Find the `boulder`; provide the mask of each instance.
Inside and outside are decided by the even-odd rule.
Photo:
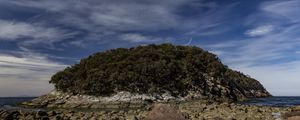
[[[153,108],[152,109],[147,115],[147,119],[152,120],[187,120],[185,116],[187,116],[187,115],[180,112],[174,108],[169,105],[165,104],[154,104]]]
[[[292,110],[293,111],[300,111],[300,106],[295,106],[297,107],[293,107]]]

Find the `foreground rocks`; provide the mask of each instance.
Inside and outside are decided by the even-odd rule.
[[[40,111],[27,111],[25,112],[21,110],[17,111],[13,111],[1,110],[0,115],[0,119],[3,120],[142,120],[144,119],[143,112],[141,111],[114,111],[100,111],[88,112],[82,111],[64,110],[60,110]]]
[[[300,120],[300,106],[295,106],[297,107],[293,107],[290,109],[292,110],[283,115],[283,118],[289,120]]]
[[[162,95],[132,94],[128,92],[120,92],[111,96],[101,96],[77,95],[73,95],[69,93],[65,93],[54,90],[48,94],[35,99],[31,101],[20,104],[21,108],[5,108],[0,111],[0,120],[76,120],[150,120],[227,120],[274,120],[287,119],[291,120],[298,119],[300,115],[300,107],[288,108],[242,105],[229,102],[225,102],[222,100],[218,101],[214,99],[213,100],[201,99],[202,96],[197,96],[197,93],[190,93],[189,97],[174,97],[166,93]],[[195,98],[199,100],[193,100],[192,98]]]
[[[232,104],[226,103],[211,103],[203,104],[200,102],[185,102],[187,103],[180,104],[179,107],[180,111],[185,113],[189,115],[192,120],[204,119],[229,120],[271,120],[278,119],[282,118],[282,115],[291,110],[289,109],[291,108],[282,108],[274,107],[260,106],[240,105],[235,104],[231,103]]]
[[[126,109],[85,109],[46,109],[27,111],[29,110],[0,110],[0,119],[7,120],[12,120],[16,119],[25,120],[77,120],[143,120],[206,120],[275,120],[286,119],[293,120],[299,118],[300,112],[295,108],[284,108],[274,107],[260,106],[240,105],[231,103],[221,103],[209,102],[203,103],[203,101],[188,101],[190,102],[170,103],[153,103],[148,107],[134,109],[130,108]]]
[[[208,99],[207,97],[195,92],[191,92],[187,95],[183,97],[175,97],[169,94],[170,93],[158,94],[133,94],[129,92],[122,91],[117,93],[110,96],[102,96],[80,95],[74,95],[70,93],[62,92],[55,90],[54,90],[47,94],[39,97],[31,101],[22,103],[20,105],[25,107],[38,108],[44,107],[49,108],[91,108],[93,109],[112,108],[120,109],[125,108],[144,108],[150,104],[154,102],[178,102],[187,101],[195,99],[202,100]],[[214,101],[230,101],[230,99],[225,99],[227,98],[219,99],[214,99]]]

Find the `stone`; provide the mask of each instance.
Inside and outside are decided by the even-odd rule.
[[[18,111],[14,111],[10,113],[6,118],[8,120],[20,119],[19,118],[20,113]]]
[[[62,120],[64,119],[60,116],[56,116],[55,119],[56,120]]]
[[[54,111],[51,111],[47,112],[48,116],[56,116],[58,114]]]
[[[161,104],[156,104],[152,107],[154,108],[148,113],[147,118],[150,120],[186,120],[186,118],[182,115],[183,114],[179,112],[170,106],[169,105]]]
[[[295,106],[297,107],[293,107],[292,110],[293,111],[300,111],[300,106]]]
[[[48,116],[48,113],[44,111],[38,111],[37,114],[37,116]]]
[[[42,117],[41,120],[50,120],[49,117]]]
[[[6,111],[0,109],[0,115]]]
[[[288,117],[287,120],[300,120],[300,116],[291,116],[293,117]]]

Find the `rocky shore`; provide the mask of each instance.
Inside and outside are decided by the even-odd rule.
[[[260,106],[242,105],[229,100],[227,101],[223,99],[219,101],[216,99],[205,99],[205,97],[193,92],[184,97],[175,97],[166,93],[161,95],[159,94],[154,95],[146,94],[132,94],[128,92],[120,92],[111,96],[74,95],[70,93],[61,92],[56,90],[54,90],[46,95],[37,98],[31,101],[21,103],[16,107],[3,107],[0,111],[0,119],[7,120],[91,120],[166,120],[243,120],[276,120],[292,118],[294,119],[300,112],[300,107],[291,108]]]
[[[170,103],[171,102],[179,102],[193,100],[200,100],[205,101],[205,99],[208,99],[207,96],[203,96],[200,94],[192,91],[187,95],[183,97],[175,97],[168,93],[160,94],[133,94],[129,92],[122,91],[117,93],[110,96],[103,96],[81,95],[73,95],[72,93],[68,93],[55,90],[54,90],[49,93],[45,95],[39,97],[30,101],[21,103],[20,106],[32,108],[68,108],[66,109],[74,108],[78,108],[99,109],[112,108],[116,109],[131,108],[145,108],[145,106],[148,106],[154,102]],[[217,98],[213,100],[216,101],[226,101],[230,102],[230,100],[225,98],[221,99]]]
[[[0,119],[7,120],[148,120],[213,120],[286,120],[284,119],[293,120],[299,119],[300,107],[286,108],[261,106],[257,106],[243,105],[232,103],[222,103],[197,101],[188,101],[190,102],[166,103],[157,103],[149,104],[149,107],[140,108],[134,109],[130,108],[126,109],[118,109],[114,108],[110,109],[49,109],[34,109],[30,110],[26,109],[0,109]]]

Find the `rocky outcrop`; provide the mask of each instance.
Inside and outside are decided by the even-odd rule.
[[[197,100],[203,101],[208,100],[212,100],[218,102],[229,102],[234,101],[233,99],[234,97],[239,100],[243,100],[254,96],[259,97],[266,97],[271,95],[265,90],[254,90],[242,91],[237,88],[230,88],[229,86],[225,86],[212,82],[216,80],[212,77],[206,79],[207,81],[207,91],[216,91],[216,93],[212,94],[214,92],[206,92],[204,96],[203,93],[204,93],[203,89],[195,88],[187,94],[183,96],[173,96],[168,92],[162,93],[164,94],[159,93],[145,94],[132,93],[124,91],[119,92],[108,96],[81,95],[75,95],[72,93],[64,92],[56,90],[51,91],[49,94],[42,96],[31,101],[22,103],[21,106],[40,108],[38,107],[59,108],[96,108],[94,109],[103,108],[141,108],[149,105],[149,103],[156,102],[179,102]]]
[[[168,93],[160,94],[131,94],[133,93],[123,91],[109,96],[101,97],[103,96],[81,95],[74,95],[70,93],[63,92],[55,90],[53,90],[48,94],[37,98],[31,101],[20,103],[21,106],[37,108],[45,108],[43,107],[52,108],[91,108],[95,109],[104,108],[143,108],[146,106],[150,105],[154,102],[177,102],[188,101],[197,99],[198,100],[202,100],[209,99],[205,97],[207,96],[200,96],[202,95],[196,92],[191,92],[187,95],[183,97],[175,97]]]
[[[21,111],[2,111],[1,114],[4,118],[41,119],[75,119],[80,118],[95,119],[99,118],[104,119],[132,119],[139,120],[147,117],[156,119],[159,115],[159,109],[165,109],[169,111],[167,114],[179,115],[175,118],[186,119],[227,119],[231,118],[242,119],[250,119],[254,114],[259,119],[268,119],[278,115],[280,111],[288,111],[285,109],[262,107],[243,106],[232,104],[225,104],[235,101],[243,100],[251,98],[266,97],[271,96],[261,84],[256,80],[239,72],[231,70],[227,66],[223,65],[215,55],[196,47],[174,46],[167,43],[162,45],[151,45],[128,49],[118,49],[96,54],[87,58],[82,60],[79,64],[69,67],[53,76],[50,82],[55,85],[55,89],[48,94],[37,98],[31,101],[22,103],[19,105],[29,108],[42,108],[47,111],[34,111],[30,112],[26,111],[24,116]],[[169,107],[151,107],[157,103],[169,104]]]
[[[122,97],[137,97],[137,99],[144,98],[154,101],[185,98],[189,96],[191,97],[212,99],[217,101],[220,100],[230,100],[235,101],[249,98],[266,97],[271,96],[261,84],[256,80],[240,72],[232,70],[222,63],[216,55],[197,47],[191,46],[176,46],[169,44],[163,44],[161,45],[156,45],[140,46],[128,49],[123,48],[115,49],[97,53],[81,60],[80,63],[76,64],[61,71],[52,76],[50,83],[54,84],[55,88],[60,91],[77,95],[107,96],[122,95]],[[131,94],[123,93],[124,90]],[[102,101],[107,101],[105,96]],[[161,96],[166,95],[165,98]],[[114,98],[108,98],[114,100]]]
[[[82,60],[80,63],[66,69],[57,73],[52,77],[50,83],[55,84],[55,90],[30,102],[23,103],[24,106],[60,108],[108,108],[142,107],[152,102],[160,102],[202,100],[212,100],[218,102],[227,102],[243,100],[251,98],[267,97],[271,96],[265,88],[256,80],[239,72],[230,69],[222,63],[215,55],[196,47],[176,46],[167,44],[157,45],[141,46],[136,48],[126,49],[117,49],[99,53]]]
[[[21,106],[37,108],[46,108],[44,107],[51,108],[90,108],[94,109],[105,108],[144,108],[150,105],[155,102],[160,102],[164,103],[173,102],[185,102],[190,101],[197,100],[205,102],[209,100],[210,101],[212,100],[216,102],[225,102],[223,101],[231,102],[232,100],[225,97],[221,98],[216,98],[212,95],[208,95],[204,96],[199,93],[200,92],[195,91],[191,91],[188,95],[184,96],[175,97],[168,93],[160,94],[135,94],[125,91],[119,92],[110,96],[103,96],[81,95],[73,95],[72,93],[68,93],[54,90],[49,93],[49,94],[41,96],[31,101],[20,103]]]
[[[0,108],[0,119],[3,120],[144,120],[146,115],[145,111],[137,110],[133,110],[123,111],[125,110],[119,111],[87,111],[89,112],[83,111],[66,110],[62,110],[36,111],[28,111],[16,110],[12,111],[8,110],[1,110]]]
[[[57,109],[55,110],[51,109],[31,110],[33,111],[23,110],[6,110],[0,109],[0,119],[7,120],[60,120],[71,120],[82,119],[87,120],[91,119],[96,120],[141,120],[154,119],[158,120],[160,119],[167,120],[167,118],[186,120],[226,120],[273,120],[288,119],[292,120],[299,117],[299,112],[298,115],[295,107],[295,109],[279,107],[257,106],[242,105],[231,103],[221,103],[197,101],[189,101],[191,102],[167,103],[160,103],[151,105],[149,108],[145,109],[94,109],[96,110],[90,109]]]

